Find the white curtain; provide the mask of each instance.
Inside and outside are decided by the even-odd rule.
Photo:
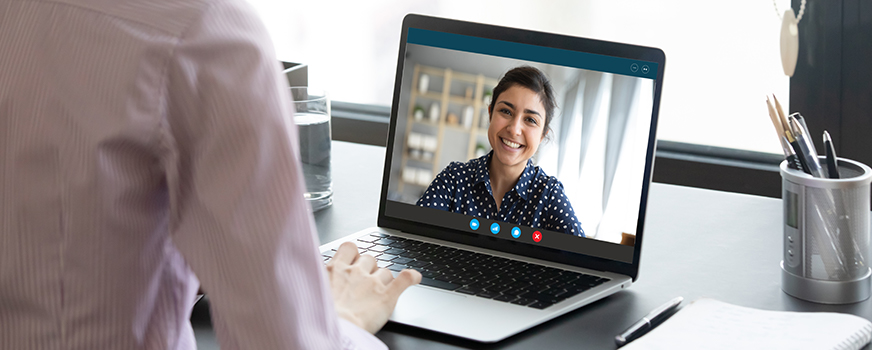
[[[585,232],[588,237],[614,242],[620,242],[622,232],[635,234],[653,96],[653,84],[651,80],[591,71],[576,71],[562,77],[553,77],[559,108],[556,119],[552,120],[550,141],[541,146],[536,162],[548,173],[557,177],[563,184]]]

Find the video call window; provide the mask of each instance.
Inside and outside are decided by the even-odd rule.
[[[607,72],[412,43],[410,39],[406,46],[388,191],[389,202],[461,214],[468,218],[479,218],[506,224],[504,230],[514,230],[513,226],[560,233],[617,244],[636,234],[653,107],[655,67],[633,64],[635,76]],[[534,71],[548,81],[552,89],[553,112],[546,130],[547,97],[513,81],[501,90],[497,88],[506,73],[517,69]],[[492,194],[506,191],[505,180],[500,187],[489,181],[494,160],[505,173],[518,174],[519,165],[523,169],[514,187],[507,189],[515,195]],[[543,135],[538,138],[532,130],[539,130]],[[440,214],[427,211],[435,217],[446,218]],[[641,77],[650,70],[650,78]],[[631,259],[632,249],[625,253]],[[487,235],[487,230],[475,231]]]

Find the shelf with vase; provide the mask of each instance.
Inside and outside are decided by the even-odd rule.
[[[413,71],[412,86],[407,114],[406,131],[407,138],[403,146],[401,168],[403,175],[398,190],[402,192],[404,184],[420,185],[428,182],[451,161],[464,161],[474,158],[479,153],[482,140],[487,144],[486,136],[487,124],[480,119],[487,118],[487,106],[491,92],[498,81],[493,78],[482,75],[455,71],[449,68],[441,68],[416,64]],[[429,139],[431,150],[425,150],[421,145],[420,140],[409,140],[412,134]],[[432,156],[423,156],[424,152],[432,152]],[[429,180],[424,181],[426,176],[430,176]]]

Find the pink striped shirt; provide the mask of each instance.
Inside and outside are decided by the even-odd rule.
[[[223,349],[335,348],[384,347],[375,337],[336,317],[318,250],[313,220],[302,197],[303,186],[289,96],[268,34],[253,10],[241,0],[5,0],[0,3],[0,247],[0,349],[192,349],[196,347],[189,316],[199,284],[209,293],[216,332]]]

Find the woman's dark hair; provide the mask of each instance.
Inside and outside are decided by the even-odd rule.
[[[548,132],[550,123],[553,118],[556,105],[552,86],[547,76],[538,69],[530,66],[521,66],[512,69],[505,73],[493,91],[492,99],[488,110],[492,111],[500,94],[513,86],[517,85],[529,89],[538,95],[545,109],[545,121],[543,129],[543,137]]]

